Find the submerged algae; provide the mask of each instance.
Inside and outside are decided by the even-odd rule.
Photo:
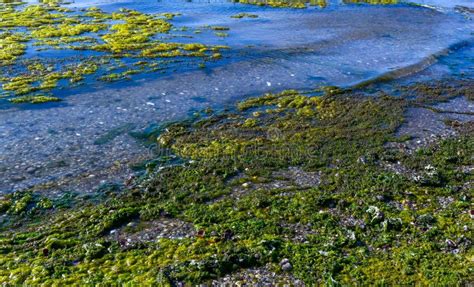
[[[238,0],[239,3],[255,5],[262,6],[267,6],[277,8],[290,8],[303,9],[308,7],[306,6],[316,6],[322,8],[327,7],[330,2],[326,0]],[[397,0],[343,0],[342,2],[345,4],[359,4],[382,5],[390,5],[397,4],[401,1]],[[246,13],[241,13],[243,14],[238,14],[236,18],[243,18],[239,16],[245,14]]]
[[[12,99],[9,100],[10,102],[15,103],[28,103],[37,104],[49,102],[57,102],[62,100],[56,97],[46,96],[40,95],[36,95],[34,96],[26,96],[16,97]]]
[[[186,58],[188,62],[191,57],[198,58],[202,61],[217,59],[214,54],[227,47],[217,46],[208,46],[200,43],[188,44],[168,42],[163,37],[171,32],[173,26],[170,21],[179,14],[166,13],[162,14],[147,14],[132,10],[124,9],[111,13],[104,12],[97,8],[92,8],[81,10],[72,10],[53,5],[31,5],[24,7],[0,6],[0,67],[2,88],[10,98],[23,95],[34,96],[36,92],[44,92],[60,87],[68,86],[67,82],[58,80],[69,80],[69,84],[81,84],[88,74],[92,80],[110,80],[116,78],[126,79],[132,74],[152,72],[165,69],[170,64],[162,58]],[[54,50],[79,50],[88,53],[101,53],[93,56],[56,60],[41,56],[41,51]],[[22,57],[29,46],[34,47],[39,51],[39,57],[32,59]],[[42,65],[43,69],[30,70],[29,66]],[[131,68],[140,62],[140,69]],[[19,100],[13,100],[9,102],[17,103],[26,102]],[[112,70],[117,70],[112,73],[107,74]],[[94,63],[101,63],[100,67]]]
[[[290,91],[247,100],[239,104],[239,110],[220,114],[209,114],[203,119],[169,125],[157,138],[163,147],[184,159],[186,164],[157,166],[122,194],[113,194],[102,204],[84,204],[71,209],[55,211],[31,208],[37,205],[34,200],[20,196],[7,196],[1,200],[0,211],[19,209],[7,216],[15,216],[16,227],[4,222],[0,239],[0,281],[12,284],[182,284],[193,285],[208,281],[239,269],[270,264],[275,272],[284,272],[279,264],[285,257],[292,266],[291,272],[308,284],[428,284],[460,284],[472,281],[471,219],[469,213],[471,196],[468,184],[474,180],[471,173],[458,171],[461,167],[473,165],[474,142],[472,134],[465,134],[423,148],[412,154],[388,147],[387,143],[405,141],[394,134],[404,121],[404,112],[411,107],[429,103],[434,99],[416,96],[417,87],[408,87],[400,98],[382,94],[367,98],[357,93],[340,90],[317,97]],[[181,239],[165,238],[124,246],[114,238],[114,229],[131,222],[159,220],[163,217],[172,217],[193,223],[197,231],[194,236]],[[300,185],[287,178],[285,188],[270,185],[273,181],[282,180],[281,174],[296,166],[308,173],[318,172],[320,180],[309,185]],[[388,162],[398,162],[421,176],[417,178],[386,170],[383,165]],[[306,226],[312,231],[301,235],[295,224]],[[451,95],[442,93],[437,100],[447,99]],[[42,219],[33,221],[27,215]],[[304,240],[291,240],[298,235]]]
[[[246,13],[240,13],[235,15],[229,16],[232,18],[238,19],[247,18],[258,18],[258,15],[254,14]]]

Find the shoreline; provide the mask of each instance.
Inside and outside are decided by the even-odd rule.
[[[474,80],[466,79],[391,88],[403,94],[391,97],[385,90],[373,92],[374,88],[347,90],[330,87],[319,91],[324,95],[312,96],[290,91],[244,100],[233,111],[205,114],[199,119],[170,124],[157,139],[164,150],[172,151],[148,166],[148,175],[131,180],[123,191],[107,190],[104,197],[86,197],[72,200],[48,198],[34,193],[20,193],[3,196],[0,207],[2,216],[0,281],[35,284],[100,283],[114,282],[182,286],[201,284],[217,285],[227,282],[259,283],[259,278],[268,284],[367,284],[385,283],[400,284],[457,284],[471,281],[470,270],[469,232],[472,225],[472,211],[469,204],[472,187]],[[447,127],[434,126],[431,130],[422,124],[435,117]],[[12,261],[12,255],[23,260]]]
[[[135,155],[141,147],[126,135],[132,123],[138,130],[147,127],[150,123],[181,119],[193,112],[202,110],[209,106],[217,110],[234,101],[241,100],[242,95],[255,96],[268,91],[274,92],[292,88],[299,89],[323,85],[341,85],[350,84],[359,79],[366,79],[380,72],[415,62],[460,40],[473,38],[465,35],[472,25],[461,16],[453,12],[439,13],[426,9],[403,6],[390,7],[386,6],[344,5],[340,8],[300,14],[286,9],[262,9],[257,7],[237,6],[228,7],[221,13],[218,7],[209,7],[196,14],[187,6],[182,8],[188,15],[176,18],[176,28],[189,26],[195,28],[205,23],[220,26],[230,24],[229,37],[216,39],[202,36],[204,40],[218,41],[207,44],[229,44],[233,49],[222,53],[223,59],[215,63],[217,72],[199,69],[192,77],[185,71],[176,75],[177,80],[157,79],[152,85],[152,76],[142,78],[141,86],[132,84],[126,87],[117,86],[89,91],[89,87],[81,94],[82,88],[61,90],[53,96],[66,99],[53,105],[52,110],[38,108],[22,111],[2,110],[4,124],[0,130],[0,176],[5,179],[0,185],[1,192],[30,188],[34,185],[81,173],[86,176],[97,176],[97,169],[102,170]],[[230,17],[241,10],[262,12],[258,18],[240,20]],[[101,146],[93,143],[109,135],[114,139]],[[154,8],[158,12],[177,6],[165,3]],[[118,4],[102,3],[105,10],[112,12]],[[418,25],[407,25],[403,19],[414,18],[419,20]],[[440,74],[450,74],[448,63],[440,67]],[[280,31],[277,38],[265,31]],[[470,51],[459,56],[469,59]],[[123,4],[133,9],[134,3]],[[469,69],[458,65],[461,72]],[[339,25],[347,21],[354,25]],[[144,9],[139,2],[135,8]],[[409,49],[399,49],[400,44]],[[247,49],[247,44],[256,46]],[[431,43],[434,36],[437,40]],[[66,96],[70,92],[74,95]]]

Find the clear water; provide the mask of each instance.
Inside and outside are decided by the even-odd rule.
[[[128,135],[128,131],[139,131],[153,124],[182,119],[188,116],[194,111],[210,107],[220,109],[246,97],[290,88],[307,90],[322,85],[348,86],[375,78],[388,72],[415,66],[436,55],[434,64],[421,71],[414,77],[401,79],[429,80],[446,77],[473,77],[473,41],[474,21],[469,19],[469,15],[457,12],[456,5],[471,7],[473,1],[425,0],[417,1],[427,7],[402,4],[390,6],[346,5],[333,1],[324,9],[313,7],[306,9],[279,9],[238,4],[226,1],[166,1],[78,0],[68,6],[77,7],[97,6],[109,12],[124,7],[149,13],[178,12],[183,14],[172,22],[177,26],[198,27],[206,25],[229,26],[229,37],[219,38],[204,33],[188,41],[227,45],[231,47],[222,61],[211,64],[204,70],[191,65],[177,66],[175,72],[137,76],[133,81],[110,84],[90,83],[86,86],[69,90],[57,91],[58,95],[65,97],[64,102],[38,106],[24,105],[17,106],[3,105],[0,112],[0,192],[6,192],[53,180],[64,181],[66,186],[78,176],[91,182],[91,186],[81,183],[73,187],[84,192],[103,180],[112,181],[121,180],[129,171],[126,167],[129,162],[150,155],[145,147]],[[259,19],[234,19],[229,17],[242,12],[257,14]],[[98,146],[97,139],[111,132],[116,135],[107,143]],[[30,51],[30,56],[34,56],[35,51]]]

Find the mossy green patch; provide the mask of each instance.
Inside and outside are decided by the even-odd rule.
[[[471,212],[473,174],[464,170],[473,165],[474,137],[468,131],[455,138],[445,139],[410,153],[389,147],[406,139],[396,137],[396,131],[404,122],[405,110],[433,102],[433,97],[416,96],[417,86],[405,88],[403,96],[395,97],[381,93],[367,98],[358,92],[329,88],[323,96],[317,96],[291,91],[250,99],[240,103],[237,110],[219,114],[205,113],[201,119],[171,124],[162,129],[157,139],[163,151],[180,158],[179,165],[158,159],[132,187],[120,193],[110,193],[102,203],[85,201],[77,206],[57,209],[62,199],[44,199],[32,192],[13,194],[0,199],[0,212],[4,213],[0,236],[0,281],[12,284],[47,285],[62,284],[178,284],[197,285],[237,270],[271,264],[277,272],[284,272],[277,263],[287,257],[293,268],[289,272],[309,285],[403,285],[407,284],[440,285],[464,284],[472,281]],[[127,245],[114,238],[114,230],[131,222],[157,220],[165,216],[193,223],[198,235],[187,238],[164,238]],[[318,174],[319,181],[301,185],[293,176],[283,176],[295,167],[307,174]],[[438,99],[449,98],[455,87],[450,84],[439,88],[450,92]],[[395,172],[388,167],[396,163],[411,172]],[[284,180],[285,186],[272,184]],[[303,225],[311,232],[300,231]]]
[[[39,104],[43,103],[52,102],[56,102],[61,101],[61,99],[56,97],[40,95],[37,95],[33,96],[22,96],[11,99],[9,101],[16,104],[25,103]]]

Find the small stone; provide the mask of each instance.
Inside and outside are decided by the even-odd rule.
[[[330,254],[326,251],[320,250],[318,251],[319,253],[320,254],[324,256],[328,256]]]
[[[451,248],[454,248],[458,246],[452,241],[453,240],[448,239],[446,241],[447,246]]]
[[[28,167],[26,170],[26,172],[31,174],[35,172],[36,170],[36,168],[34,167]]]
[[[125,182],[124,182],[126,186],[127,186],[131,185],[133,181],[135,178],[135,176],[133,175],[129,175]]]
[[[284,264],[281,266],[281,267],[283,271],[287,272],[291,270],[292,270],[292,266],[289,262]]]

